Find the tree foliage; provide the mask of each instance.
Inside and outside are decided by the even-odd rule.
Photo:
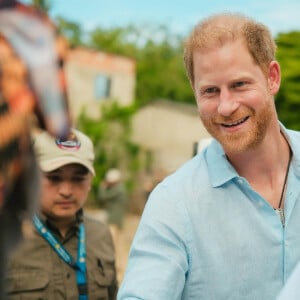
[[[31,2],[33,6],[34,6],[40,10],[47,14],[51,8],[52,6],[51,0],[32,0]]]
[[[185,73],[182,56],[182,37],[174,34],[165,26],[145,27],[141,29],[131,25],[125,28],[116,28],[105,30],[98,28],[91,32],[89,46],[102,51],[123,55],[134,58],[137,63],[137,81],[136,96],[138,105],[144,105],[158,98],[165,98],[180,102],[194,103],[194,98]]]
[[[276,100],[276,104],[278,111],[279,119],[288,127],[293,129],[300,130],[300,116],[299,118],[300,110],[300,62],[300,32],[296,31],[285,33],[279,34],[276,39],[278,47],[277,58],[281,65],[281,70],[282,76],[281,87]]]
[[[55,20],[60,33],[65,36],[68,40],[71,47],[74,47],[85,44],[82,40],[83,38],[83,33],[81,27],[75,22],[69,21],[64,18],[60,17],[57,17],[56,20]]]
[[[98,185],[103,179],[107,170],[111,168],[117,168],[121,170],[124,176],[127,187],[130,193],[135,187],[134,179],[136,174],[140,168],[139,154],[140,150],[139,146],[130,141],[131,127],[131,118],[136,109],[134,105],[129,107],[120,107],[116,102],[112,102],[114,103],[101,107],[101,120],[96,120],[89,118],[83,111],[77,122],[76,127],[86,133],[92,139],[95,149],[95,163],[94,163],[96,174],[92,188],[92,197],[96,195]]]

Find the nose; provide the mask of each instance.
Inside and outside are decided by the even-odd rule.
[[[61,195],[65,198],[67,198],[71,197],[72,193],[72,183],[68,181],[62,181],[59,187],[59,191],[60,195]]]
[[[218,113],[223,116],[230,116],[239,106],[239,102],[235,100],[233,95],[232,95],[228,89],[224,89],[220,91],[220,96],[218,108]]]

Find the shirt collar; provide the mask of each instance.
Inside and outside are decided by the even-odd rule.
[[[287,140],[289,144],[293,154],[291,164],[293,167],[297,176],[300,177],[300,142],[299,144],[300,139],[299,132],[292,130],[286,129],[280,122],[280,125],[281,131]]]
[[[209,176],[213,187],[217,187],[222,185],[231,180],[235,177],[239,177],[237,173],[233,167],[229,162],[226,157],[226,155],[220,143],[215,140],[213,140],[203,155],[206,155],[207,164]]]
[[[54,233],[57,235],[61,235],[59,233],[59,231],[56,226],[52,223],[44,213],[40,212],[37,215],[39,218],[47,227],[49,229]],[[76,233],[78,230],[79,224],[83,222],[83,209],[81,208],[76,214],[76,220],[73,226],[70,230],[70,232],[72,232]],[[67,235],[68,237],[68,234]]]
[[[234,168],[227,159],[224,151],[220,143],[215,140],[210,144],[207,148],[204,154],[206,157],[207,164],[209,176],[213,187],[218,187],[223,185],[234,178],[240,177]],[[296,132],[285,128],[283,124],[279,122],[280,129],[286,138],[291,148],[293,153],[292,164],[295,168],[295,171],[300,178],[300,151],[299,136],[294,134]]]

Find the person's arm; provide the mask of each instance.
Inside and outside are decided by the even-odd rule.
[[[163,186],[156,189],[151,195],[145,209],[131,248],[127,270],[118,294],[118,300],[129,299],[141,299],[172,300],[181,299],[185,283],[185,279],[189,268],[188,261],[187,245],[184,239],[187,235],[187,227],[182,220],[186,220],[185,215],[185,211],[182,207],[182,202],[178,199],[174,199]]]

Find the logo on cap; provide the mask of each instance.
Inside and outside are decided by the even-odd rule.
[[[55,141],[56,144],[60,149],[70,151],[76,151],[80,148],[81,144],[74,133],[70,133],[70,135],[65,139],[61,139],[57,138]]]

